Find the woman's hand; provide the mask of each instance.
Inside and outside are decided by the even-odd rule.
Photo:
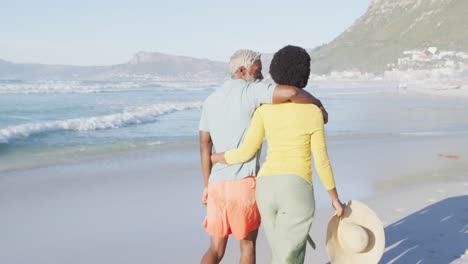
[[[214,165],[218,162],[217,159],[218,161],[217,157],[217,153],[215,153],[211,155],[211,161],[212,165]]]
[[[344,212],[344,206],[340,201],[339,199],[336,199],[332,201],[332,204],[335,210],[335,215],[336,215],[341,219],[343,218]]]
[[[343,218],[344,212],[344,206],[339,199],[336,187],[329,190],[328,190],[330,197],[332,201],[332,206],[334,207],[335,211],[335,215],[336,215],[341,219]]]
[[[215,153],[211,155],[211,159],[212,165],[215,165],[217,163],[222,163],[226,164],[226,162],[224,156],[224,152],[222,153]]]

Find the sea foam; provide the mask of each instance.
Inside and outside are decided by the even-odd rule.
[[[186,83],[182,82],[178,83],[152,82],[97,82],[75,81],[44,81],[12,82],[0,81],[0,94],[77,94],[100,93],[105,93],[131,91],[148,90],[171,91],[194,91],[213,90],[220,85],[213,83]]]
[[[187,102],[185,103],[170,103],[150,105],[143,107],[139,107],[119,113],[100,116],[89,117],[43,122],[37,122],[27,123],[19,125],[0,128],[0,143],[7,143],[13,139],[24,138],[39,134],[63,131],[88,131],[108,129],[114,129],[128,126],[154,122],[159,116],[179,111],[194,109],[199,109],[203,102]]]
[[[90,93],[113,92],[132,90],[140,89],[142,85],[135,82],[92,82],[70,81],[38,81],[36,82],[0,82],[0,94],[47,94],[60,93],[64,94],[73,93]]]

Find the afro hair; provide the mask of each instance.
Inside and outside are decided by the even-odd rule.
[[[300,88],[304,88],[307,84],[310,74],[310,63],[311,59],[310,56],[305,49],[296,46],[288,45],[279,50],[275,53],[271,62],[269,72],[272,78],[277,84],[284,85],[289,85],[294,86]]]

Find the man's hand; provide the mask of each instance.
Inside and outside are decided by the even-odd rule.
[[[202,203],[205,207],[207,204],[208,194],[208,190],[206,186],[203,191],[202,198]]]
[[[206,131],[200,131],[199,135],[200,139],[200,153],[201,165],[204,183],[204,186],[208,186],[209,176],[210,176],[212,167],[211,160],[212,149],[213,145],[210,133]]]
[[[339,217],[341,221],[342,217],[343,219],[344,211],[344,207],[342,203],[338,200],[333,200],[332,204],[335,210],[335,215]]]
[[[328,122],[328,113],[324,107],[322,106],[321,105],[320,109],[322,112],[323,117],[324,121],[324,124],[327,124]]]

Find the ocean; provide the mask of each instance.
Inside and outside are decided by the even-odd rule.
[[[213,83],[136,81],[132,82],[86,81],[14,81],[0,81],[0,172],[37,167],[64,162],[74,162],[99,156],[111,156],[131,151],[152,150],[179,145],[197,143],[198,121],[203,100],[221,84]],[[326,126],[327,137],[329,141],[341,141],[371,138],[419,137],[458,134],[468,134],[468,104],[462,99],[444,98],[414,94],[410,95],[399,94],[395,84],[372,83],[368,84],[350,83],[314,83],[305,88],[322,100],[330,115],[330,122]]]
[[[195,135],[199,110],[203,100],[214,88],[215,84],[197,83],[129,82],[105,82],[73,81],[69,82],[49,81],[34,82],[12,81],[2,81],[0,85],[0,171],[7,169],[20,169],[24,166],[47,164],[51,162],[77,160],[95,155],[111,155],[116,152],[123,152],[157,147],[158,145],[179,142],[181,138],[185,138]]]

